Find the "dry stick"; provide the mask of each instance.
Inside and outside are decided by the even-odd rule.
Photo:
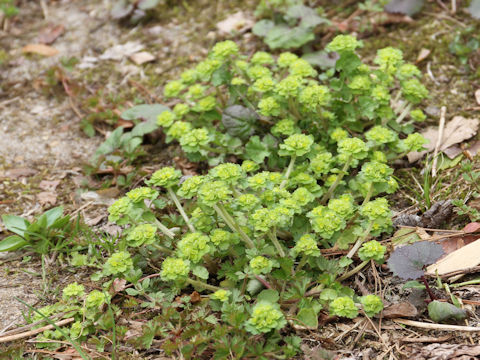
[[[56,327],[50,324],[43,327],[22,333],[8,336],[0,337],[0,343],[3,343],[17,340],[30,337],[31,336],[41,333],[47,330],[51,330],[55,328]],[[55,324],[57,327],[65,325],[70,323],[74,321],[73,317],[56,322]]]
[[[42,318],[42,319],[36,321],[30,324],[25,325],[18,328],[7,331],[8,329],[11,325],[1,331],[0,332],[1,337],[3,337],[19,333],[21,333],[45,321],[46,320]],[[56,318],[60,317],[66,314],[67,313],[63,312],[58,314],[51,317],[49,319],[53,321]],[[12,322],[15,323],[15,322],[16,321]]]
[[[442,105],[441,112],[439,128],[439,132],[433,156],[432,173],[432,177],[436,177],[437,171],[437,162],[439,149],[442,143],[445,125],[446,107]]]
[[[465,326],[455,325],[435,324],[416,321],[408,320],[406,319],[396,318],[391,320],[395,322],[395,323],[412,326],[427,329],[447,331],[454,331],[475,332],[480,332],[480,327]]]

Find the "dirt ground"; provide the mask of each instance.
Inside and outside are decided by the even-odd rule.
[[[0,214],[15,214],[30,218],[55,205],[64,205],[67,212],[81,211],[87,221],[105,214],[109,200],[117,195],[110,193],[105,201],[100,201],[83,208],[91,199],[81,194],[88,190],[85,186],[84,166],[111,129],[100,126],[95,136],[89,137],[81,130],[81,120],[93,109],[88,107],[86,99],[90,96],[106,97],[111,94],[119,94],[119,109],[132,105],[138,96],[149,97],[154,101],[165,79],[173,77],[186,67],[201,59],[211,45],[222,37],[215,28],[215,24],[229,14],[245,9],[250,15],[256,1],[226,1],[208,2],[189,13],[167,14],[145,24],[134,26],[122,24],[109,18],[113,0],[61,0],[44,2],[22,1],[19,20],[0,32],[0,54],[4,59],[0,64],[0,125],[3,135],[0,141]],[[427,112],[436,122],[440,106],[447,105],[449,118],[455,115],[478,116],[478,110],[468,110],[477,106],[473,93],[478,87],[478,77],[460,67],[457,58],[449,54],[448,47],[456,31],[471,25],[468,19],[459,24],[445,16],[435,7],[429,9],[416,24],[400,24],[365,37],[364,56],[373,58],[376,48],[389,45],[398,46],[405,52],[408,61],[415,61],[422,48],[430,49],[431,55],[419,65],[426,74],[425,84],[432,94],[426,105]],[[14,297],[18,297],[30,304],[43,305],[55,298],[55,290],[75,275],[63,268],[45,267],[48,285],[42,279],[42,267],[38,258],[29,254],[0,254],[0,332],[22,322],[22,311],[26,311]],[[49,57],[23,54],[22,47],[37,42],[39,34],[51,25],[64,25],[64,31],[51,45],[59,54]],[[312,335],[312,344],[330,337],[339,340],[354,336],[351,323],[327,326],[320,337]],[[382,336],[382,342],[393,343],[412,334],[423,335],[423,331],[403,330],[399,326],[387,325]],[[137,65],[129,59],[128,54],[146,50],[156,58],[154,62]],[[77,63],[71,70],[58,72],[59,63],[75,57]],[[248,32],[238,39],[244,48],[251,46],[253,36]],[[463,334],[458,337],[458,342],[478,342],[478,338]],[[369,347],[374,348],[381,342],[367,343],[362,358],[369,359]],[[407,347],[410,352],[425,352],[418,344],[413,343]],[[437,201],[449,195],[440,192],[433,195]],[[57,183],[53,188],[46,185],[44,181]],[[444,351],[445,349],[433,347],[427,351]],[[0,223],[0,238],[5,235],[4,229]],[[388,332],[388,326],[397,332]],[[359,339],[352,339],[355,345]]]

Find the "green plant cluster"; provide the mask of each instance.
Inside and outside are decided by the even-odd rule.
[[[412,108],[429,95],[420,80],[421,74],[416,66],[403,62],[401,51],[390,47],[379,50],[373,67],[363,63],[354,51],[363,44],[350,35],[339,35],[326,48],[339,54],[335,69],[320,74],[306,61],[291,53],[282,53],[276,58],[265,52],[257,52],[249,59],[239,53],[238,45],[231,41],[217,43],[207,58],[195,67],[182,73],[180,79],[169,82],[164,89],[164,96],[177,104],[171,109],[159,114],[157,124],[161,126],[166,134],[168,142],[177,141],[191,161],[208,160],[211,166],[220,163],[229,155],[234,155],[244,160],[252,160],[261,165],[267,157],[270,168],[285,166],[285,160],[278,156],[278,145],[284,138],[305,132],[312,136],[313,140],[328,151],[335,151],[337,143],[349,134],[362,138],[365,131],[371,129],[367,134],[368,146],[386,154],[377,154],[382,163],[421,148],[425,140],[418,135],[412,134],[400,141],[400,133],[411,133],[413,129],[412,122],[425,120],[425,116],[421,110]]]

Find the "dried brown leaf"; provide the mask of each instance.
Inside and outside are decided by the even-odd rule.
[[[55,191],[55,190],[60,183],[60,181],[58,180],[49,181],[47,180],[42,180],[39,185],[39,188],[45,191]]]
[[[29,44],[22,48],[22,52],[25,53],[32,53],[48,57],[54,56],[58,54],[59,52],[58,50],[50,46],[43,44]]]
[[[451,121],[446,124],[442,141],[439,150],[443,151],[448,148],[465,140],[470,138],[476,134],[480,121],[477,119],[470,119],[460,116],[455,116]],[[420,152],[412,152],[407,155],[410,163],[417,161],[427,153],[433,151],[436,145],[439,133],[438,127],[429,127],[421,133],[429,142],[425,146],[427,150]]]
[[[221,22],[217,23],[216,27],[222,35],[229,35],[233,33],[242,33],[252,28],[254,24],[254,20],[248,17],[244,12],[241,11],[229,16]]]
[[[416,63],[419,63],[426,59],[431,53],[431,51],[430,49],[422,48],[419,53],[416,60]]]
[[[64,25],[60,24],[61,25],[56,25],[50,24],[39,33],[37,40],[39,43],[46,44],[51,44],[60,36],[64,33],[65,29]]]
[[[480,89],[479,89],[475,91],[475,98],[478,105],[480,105]]]
[[[37,194],[37,199],[41,206],[52,206],[56,204],[57,200],[57,194],[53,192],[48,191],[44,191]]]
[[[384,308],[382,314],[382,318],[386,318],[411,317],[416,317],[418,314],[418,310],[414,305],[409,302],[402,302],[398,303],[392,304]]]
[[[145,63],[154,61],[156,59],[155,56],[148,52],[144,51],[140,52],[138,52],[131,55],[129,57],[136,65],[140,65]]]

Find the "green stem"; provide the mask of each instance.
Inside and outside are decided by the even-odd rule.
[[[369,262],[369,260],[366,260],[364,261],[351,270],[343,274],[341,277],[337,278],[337,281],[342,281],[352,276],[357,273],[365,267]]]
[[[343,178],[351,163],[354,157],[350,156],[347,160],[343,167],[341,171],[338,175],[335,181],[330,187],[327,192],[321,200],[320,203],[324,206],[328,200],[329,200],[336,188],[339,184]]]
[[[214,291],[222,290],[220,289],[222,288],[211,285],[210,285],[201,281],[188,278],[186,280],[187,284],[188,283],[195,286],[202,287],[204,288],[216,292]]]
[[[196,232],[196,230],[185,212],[178,198],[175,193],[171,188],[167,188],[168,193],[170,198],[172,199],[175,204],[181,215],[185,221],[191,232]]]
[[[220,204],[218,204],[213,206],[213,207],[218,214],[225,222],[231,229],[233,231],[237,232],[249,248],[255,248],[255,244],[254,243],[250,238],[241,228],[236,222],[230,215],[226,209]]]
[[[280,188],[283,188],[286,184],[292,171],[293,170],[296,158],[296,157],[294,154],[291,158],[291,159],[286,172],[285,174],[285,178],[284,179],[280,185]]]
[[[165,235],[171,239],[174,239],[175,234],[158,220],[159,219],[155,219],[155,222],[157,226]]]
[[[365,205],[370,199],[373,193],[374,188],[374,184],[372,183],[371,183],[368,191],[363,201],[361,206]]]
[[[207,145],[204,145],[200,147],[202,148],[202,149],[207,151],[215,153],[222,154],[224,153],[224,151],[220,149],[217,149]]]
[[[172,250],[160,245],[153,243],[155,244],[150,244],[157,249],[170,255],[174,253],[173,252]]]
[[[363,237],[359,238],[356,242],[355,244],[346,256],[348,258],[352,258],[365,240],[367,239],[373,226],[373,221],[371,221]]]
[[[409,113],[412,106],[412,103],[408,103],[408,104],[403,110],[397,118],[396,121],[399,125],[402,121],[407,115]]]
[[[298,272],[301,270],[306,263],[307,261],[307,256],[305,255],[303,255],[295,271]]]
[[[279,254],[282,258],[286,256],[284,251],[276,236],[273,231],[272,232],[268,232],[268,236],[272,242],[276,249]]]

